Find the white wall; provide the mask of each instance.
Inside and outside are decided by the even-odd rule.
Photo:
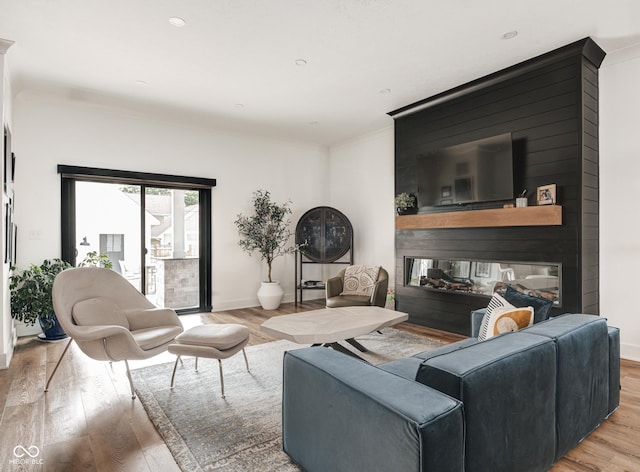
[[[345,214],[350,220],[354,229],[354,261],[359,264],[382,265],[390,274],[390,288],[394,288],[395,272],[395,242],[394,171],[394,135],[392,123],[390,126],[377,132],[365,135],[331,147],[329,173],[331,205]]]
[[[2,207],[0,229],[0,257],[2,261],[2,274],[0,281],[0,369],[7,368],[12,358],[14,342],[14,332],[10,312],[10,299],[8,278],[10,266],[4,262],[6,221],[6,204],[9,200],[3,189],[0,188],[0,203]],[[5,54],[12,43],[0,38],[0,133],[4,133],[4,127],[12,128],[12,103],[8,67],[8,62]],[[3,182],[4,168],[3,160],[5,155],[4,144],[4,137],[0,141],[0,182]]]
[[[640,269],[640,211],[638,207],[638,192],[640,177],[640,141],[637,136],[640,131],[640,44],[606,56],[599,73],[600,115],[600,299],[601,315],[607,317],[609,324],[621,328],[621,351],[623,357],[640,361],[640,318],[637,312],[638,273]]]
[[[94,100],[89,96],[67,95],[58,91],[27,89],[17,94],[14,103],[14,146],[17,157],[16,190],[16,222],[19,228],[17,266],[21,267],[60,255],[60,179],[56,165],[61,164],[201,177],[218,179],[213,192],[213,256],[213,306],[216,310],[258,305],[256,294],[260,281],[266,279],[266,264],[242,251],[238,245],[238,232],[233,222],[237,214],[252,212],[251,197],[256,189],[267,189],[276,201],[293,200],[293,226],[304,210],[327,203],[328,191],[325,185],[328,168],[328,152],[325,148],[208,128],[203,120],[195,126],[193,117],[136,108],[131,105],[102,99]],[[274,261],[274,278],[282,280],[286,300],[293,300],[294,256],[288,255]],[[30,239],[37,234],[41,235],[41,239]]]

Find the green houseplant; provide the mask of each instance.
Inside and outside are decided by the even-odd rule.
[[[23,322],[28,325],[33,325],[38,321],[43,330],[45,340],[52,340],[63,339],[67,336],[59,325],[53,308],[52,297],[52,287],[56,275],[66,269],[72,266],[61,259],[46,259],[39,265],[32,264],[26,269],[18,272],[13,266],[9,286],[10,290],[11,310],[12,318]]]
[[[417,200],[414,195],[404,192],[397,195],[394,200],[396,210],[399,215],[415,213],[417,209]]]
[[[89,251],[81,263],[78,264],[78,267],[100,267],[109,269],[113,269],[113,265],[108,255],[102,252],[98,253],[97,251]]]
[[[289,207],[290,201],[280,204],[272,202],[270,192],[263,190],[254,191],[253,202],[254,214],[249,216],[238,214],[234,223],[238,229],[240,237],[239,245],[242,249],[250,254],[257,252],[262,260],[266,261],[268,269],[268,280],[262,283],[258,296],[263,309],[276,309],[282,300],[283,292],[278,282],[272,280],[272,263],[275,258],[295,252],[300,245],[286,246],[293,233],[289,228],[290,223],[289,216],[292,212]]]

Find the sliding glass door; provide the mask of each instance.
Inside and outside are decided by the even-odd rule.
[[[110,179],[63,175],[63,258],[74,264],[79,264],[93,252],[106,254],[111,262],[114,270],[119,273],[157,306],[173,308],[180,312],[209,311],[211,303],[210,273],[211,269],[210,246],[211,235],[210,210],[210,190],[172,182],[170,186],[159,185],[157,180],[120,181],[117,177]]]

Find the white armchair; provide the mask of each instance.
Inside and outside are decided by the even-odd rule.
[[[46,384],[45,391],[48,391],[49,385],[68,349],[73,340],[87,356],[95,360],[108,361],[117,361],[124,360],[133,400],[135,392],[127,360],[147,359],[165,351],[168,347],[184,329],[174,310],[167,308],[157,308],[149,301],[124,278],[112,270],[92,267],[70,268],[62,272],[55,279],[52,292],[53,304],[57,318],[70,339]]]

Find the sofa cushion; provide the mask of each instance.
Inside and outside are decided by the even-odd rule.
[[[378,278],[380,266],[350,265],[345,270],[342,295],[356,295],[371,296]]]
[[[74,321],[77,325],[88,326],[117,325],[129,329],[129,323],[127,317],[117,304],[110,299],[103,297],[96,297],[83,300],[75,303],[72,309],[72,316]]]
[[[464,437],[463,406],[460,402],[416,382],[391,374],[359,360],[330,349],[314,347],[287,351],[284,356],[282,408],[282,438],[284,451],[306,471],[463,471]]]
[[[377,365],[377,367],[385,371],[402,377],[409,380],[415,380],[417,372],[422,360],[414,357],[403,358]]]
[[[177,326],[157,326],[159,327],[148,328],[136,330],[131,332],[134,339],[141,349],[147,351],[163,345],[174,340],[176,336],[182,332],[182,328]]]
[[[435,357],[442,355],[458,350],[477,343],[479,339],[473,338],[467,338],[462,340],[452,343],[441,346],[434,349],[427,350],[414,355],[413,357],[423,360],[429,359]]]
[[[595,315],[573,314],[566,314],[531,326],[519,334],[534,334],[538,336],[545,336],[554,341],[557,347],[557,386],[556,401],[557,459],[564,455],[600,424],[608,414],[609,404],[609,337],[606,319]]]
[[[367,306],[371,305],[371,295],[345,295],[343,296],[336,296],[327,298],[326,303],[326,307],[331,308],[353,306]]]
[[[495,337],[483,342],[475,343],[449,353],[423,361],[418,370],[416,380],[464,402],[466,431],[465,444],[465,471],[501,471],[548,470],[554,461],[555,443],[555,418],[556,406],[554,401],[556,390],[556,350],[554,342],[550,339],[521,332]]]
[[[534,324],[548,319],[553,305],[553,301],[526,294],[515,289],[511,286],[507,286],[506,291],[503,298],[516,307],[522,307],[531,306],[534,310]]]
[[[480,331],[478,336],[478,340],[483,341],[489,338],[488,334],[489,320],[491,319],[491,315],[494,309],[502,307],[515,308],[515,307],[505,300],[500,294],[494,293],[487,307],[480,327]]]
[[[609,390],[608,411],[608,415],[612,414],[619,407],[620,397],[620,391],[621,387],[620,382],[620,332],[619,328],[608,326],[609,344]]]

